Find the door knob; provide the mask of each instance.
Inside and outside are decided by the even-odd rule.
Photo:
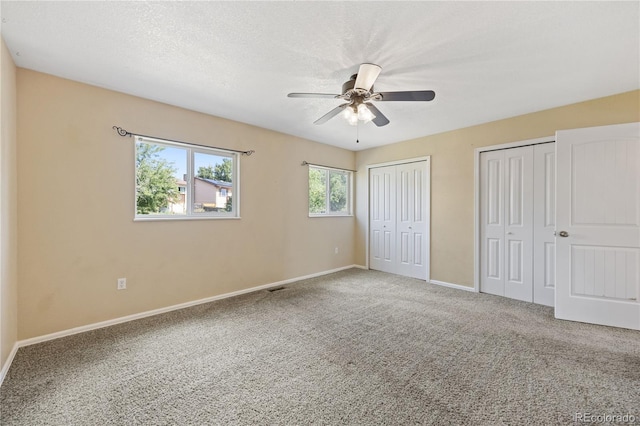
[[[412,227],[410,225],[408,229],[412,229]]]
[[[569,235],[570,234],[566,231],[561,231],[557,233],[558,236],[563,237],[568,237]]]
[[[513,235],[513,232],[510,232],[510,231],[505,234],[509,235]]]

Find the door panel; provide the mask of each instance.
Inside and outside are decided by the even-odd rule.
[[[383,167],[370,170],[370,268],[392,273],[396,273],[395,262],[395,213],[396,209],[395,188],[395,171],[394,167]]]
[[[509,249],[507,252],[508,259],[507,264],[509,265],[508,276],[508,280],[512,283],[520,284],[524,284],[523,277],[523,245],[522,241],[515,240],[511,240],[509,243]]]
[[[640,290],[640,175],[640,123],[628,124],[557,132],[557,230],[562,232],[557,239],[556,256],[557,277],[555,306],[557,318],[636,329],[640,329],[640,305],[637,300]]]
[[[544,242],[544,261],[540,264],[544,272],[540,275],[544,277],[544,279],[542,282],[542,286],[546,289],[551,289],[551,296],[555,295],[554,294],[555,284],[555,259],[556,257],[555,242]],[[539,301],[535,303],[542,303],[542,301]],[[553,303],[553,296],[552,299],[550,303]]]
[[[513,151],[517,151],[520,149],[514,149],[507,153],[508,167],[506,176],[507,180],[507,187],[508,193],[506,194],[507,206],[507,226],[523,226],[524,192],[524,188],[523,167],[524,157]]]
[[[382,255],[380,252],[381,242],[380,243],[381,235],[380,237],[381,231],[379,230],[372,230],[371,233],[371,249],[370,247],[371,253],[371,258],[379,259]]]
[[[424,255],[423,246],[425,244],[422,233],[415,232],[413,238],[414,262],[415,265],[419,267],[423,267],[425,259]]]
[[[426,223],[424,215],[424,211],[426,207],[426,200],[422,199],[425,197],[424,185],[426,185],[426,175],[421,167],[414,170],[413,176],[414,182],[414,200],[416,200],[413,207],[414,209],[414,222],[419,223]]]
[[[531,302],[533,301],[533,292],[532,288],[533,278],[533,146],[523,147],[505,150],[505,185],[507,190],[505,194],[506,215],[505,233],[506,261],[507,271],[505,283],[505,296],[516,299]]]
[[[410,268],[412,260],[412,248],[409,242],[411,237],[410,232],[411,213],[413,200],[412,195],[412,188],[409,171],[401,168],[397,168],[396,177],[398,180],[397,188],[398,200],[397,220],[399,240],[398,241],[399,254],[398,258],[399,262],[399,273],[406,275],[406,270]]]
[[[500,249],[501,245],[501,239],[489,238],[487,241],[487,277],[499,280],[502,280],[501,268],[502,262],[502,254]]]
[[[426,252],[424,235],[427,225],[423,213],[426,208],[426,201],[424,190],[426,183],[425,162],[415,162],[396,166],[398,181],[398,213],[397,228],[400,236],[399,245],[401,252],[398,272],[403,275],[426,280],[427,273],[423,256]]]
[[[410,192],[412,188],[408,181],[410,177],[408,171],[399,169],[397,173],[397,177],[399,177],[399,183],[398,187],[399,201],[398,211],[400,215],[399,220],[401,222],[405,222],[409,221],[412,200]]]
[[[593,225],[612,224],[634,226],[638,226],[638,206],[633,197],[624,195],[637,193],[638,181],[634,164],[634,157],[638,159],[638,145],[624,140],[603,140],[571,146],[572,167],[572,182],[581,182],[581,185],[573,185],[572,213],[572,222],[581,225]]]
[[[503,195],[503,189],[502,184],[503,180],[502,173],[502,162],[503,157],[502,153],[495,153],[498,155],[494,155],[487,153],[487,167],[486,186],[482,186],[485,188],[488,195],[486,210],[482,210],[487,212],[487,224],[502,227]]]
[[[490,151],[480,153],[480,212],[481,242],[482,246],[480,264],[481,275],[480,284],[480,292],[504,296],[504,266],[503,262],[505,257],[503,250],[505,229],[503,217],[504,219],[504,151]]]
[[[572,268],[571,272],[573,277],[572,284],[572,294],[622,300],[638,300],[638,289],[636,285],[638,270],[640,263],[640,249],[634,248],[620,248],[573,245],[571,249]]]
[[[556,184],[555,173],[555,143],[534,145],[534,181],[533,224],[534,241],[533,302],[549,306],[554,306],[555,290],[555,188]]]
[[[409,243],[410,235],[406,232],[400,232],[400,251],[399,249],[400,257],[400,263],[405,264],[409,264],[410,260],[409,258],[411,250]]]
[[[383,230],[384,240],[384,249],[382,259],[384,261],[390,265],[393,260],[393,252],[396,250],[392,247],[394,240],[392,231]],[[390,272],[394,269],[392,268],[388,271]]]
[[[533,202],[533,146],[515,148],[480,153],[480,220],[482,248],[480,264],[481,273],[480,291],[531,302],[533,298],[532,282],[533,276]]]

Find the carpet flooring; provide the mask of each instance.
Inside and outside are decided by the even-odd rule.
[[[633,416],[640,424],[640,332],[555,320],[552,308],[427,284],[423,281],[378,272],[354,269],[291,284],[276,292],[261,291],[25,347],[20,348],[0,390],[0,425],[261,425],[526,425],[579,424],[586,416]]]

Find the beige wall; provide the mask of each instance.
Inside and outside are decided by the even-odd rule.
[[[303,160],[347,168],[356,166],[353,152],[242,124],[18,68],[17,76],[18,110],[18,180],[20,220],[18,226],[19,257],[18,338],[25,339],[88,324],[353,264],[355,218],[308,218],[308,168],[300,166]],[[119,137],[112,129],[113,124],[139,133],[235,149],[256,149],[254,156],[241,158],[241,220],[209,220],[134,222],[134,149],[132,139]],[[127,277],[128,290],[116,291],[116,278]],[[265,185],[280,191],[264,191]]]
[[[358,152],[356,156],[357,170],[357,201],[356,205],[357,219],[355,260],[356,264],[365,264],[366,259],[365,248],[367,201],[367,165],[421,156],[431,155],[431,279],[473,287],[474,237],[474,150],[479,147],[555,135],[555,130],[587,127],[640,121],[640,90],[626,93],[516,117],[391,145]]]
[[[0,54],[0,203],[0,353],[0,369],[4,367],[10,353],[17,339],[17,324],[18,320],[17,301],[17,192],[16,151],[16,68],[5,44],[1,39]]]
[[[432,225],[431,279],[470,286],[473,282],[473,154],[476,147],[553,135],[555,130],[640,121],[640,90],[355,153],[290,136],[18,68],[17,73],[17,126],[19,150],[17,162],[19,223],[17,228],[18,256],[18,339],[25,339],[88,324],[353,264],[365,264],[365,246],[367,165],[431,154]],[[241,220],[133,222],[133,141],[115,135],[113,124],[140,133],[236,149],[256,149],[256,154],[242,159]],[[307,168],[299,166],[302,160],[356,169],[356,217],[307,218]],[[15,227],[15,190],[2,193],[10,199],[1,212],[9,211],[9,228]],[[15,189],[15,163],[11,169],[11,155],[15,155],[15,137],[9,145],[9,168],[3,167],[3,189],[5,172]],[[15,328],[15,305],[3,311],[3,356],[6,323]],[[5,66],[3,62],[3,151],[5,147],[5,115],[16,114],[10,106],[5,114]],[[15,262],[15,252],[4,251],[5,244],[16,244],[16,236],[3,240],[3,261]],[[15,296],[15,275],[6,279],[3,271],[3,284],[11,283],[3,303]],[[128,290],[115,290],[117,277],[128,277]],[[283,191],[263,191],[264,183]],[[17,71],[11,62],[9,73]],[[5,321],[5,313],[14,319]]]

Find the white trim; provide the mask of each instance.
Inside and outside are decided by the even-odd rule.
[[[480,152],[477,148],[474,153],[474,236],[474,284],[474,291],[479,293],[480,279],[480,252],[481,248],[480,246],[481,242],[480,233],[480,165]]]
[[[325,217],[350,217],[354,216],[354,171],[346,169],[335,168],[324,166],[319,166],[308,163],[308,170],[314,169],[322,169],[327,171],[326,177],[325,198],[325,213],[308,213],[308,218]],[[347,212],[332,212],[330,206],[331,195],[330,192],[331,188],[330,183],[330,173],[333,171],[342,173],[348,176],[347,195],[348,208]],[[310,209],[310,198],[309,200],[309,211]]]
[[[430,280],[429,283],[432,284],[456,289],[461,290],[472,292],[476,292],[478,291],[474,289],[474,287],[465,286],[457,284],[454,284],[437,280]]]
[[[155,216],[153,215],[143,216],[141,215],[133,219],[134,222],[145,222],[160,221],[191,220],[237,220],[242,218],[238,216],[198,216],[176,215]]]
[[[532,139],[514,142],[495,145],[481,147],[474,149],[474,286],[473,288],[475,292],[479,292],[480,280],[480,251],[481,249],[480,226],[480,154],[483,152],[504,149],[515,148],[523,146],[546,143],[555,142],[555,135],[546,137]]]
[[[100,322],[77,327],[45,335],[22,340],[16,343],[17,347],[23,347],[80,333],[110,326],[165,313],[231,297],[292,283],[303,280],[317,277],[352,268],[363,268],[359,265],[349,265],[342,267],[333,269],[262,285],[219,295],[196,300],[166,307],[143,312],[113,319]]]
[[[0,386],[1,386],[7,374],[15,356],[19,347],[21,347],[20,342],[16,342],[13,347],[7,359],[2,367],[0,371]]]
[[[134,222],[141,221],[152,221],[163,220],[176,221],[198,219],[217,219],[221,218],[240,219],[240,163],[241,153],[239,152],[201,146],[195,146],[187,143],[177,142],[137,135],[134,135],[134,178],[137,174],[137,156],[139,144],[156,145],[165,146],[183,149],[186,155],[186,177],[185,200],[186,210],[184,214],[152,214],[142,215],[137,213],[137,187],[135,188],[133,208],[134,212]],[[233,200],[231,212],[218,212],[194,213],[193,209],[195,193],[194,181],[195,177],[195,154],[202,154],[227,158],[232,161],[232,178],[231,187]]]
[[[366,269],[370,269],[369,254],[369,243],[370,221],[370,168],[368,165],[366,168],[366,202],[365,234],[365,265]]]
[[[428,217],[427,229],[424,231],[427,237],[426,252],[426,275],[425,279],[428,283],[430,280],[431,232],[431,158],[430,155],[381,163],[377,163],[366,165],[366,201],[367,205],[366,210],[365,254],[365,268],[369,270],[369,255],[370,211],[370,169],[395,165],[406,164],[424,161],[426,162],[426,168],[428,183],[426,190],[426,209]]]
[[[399,160],[396,160],[388,162],[371,164],[366,166],[367,171],[372,168],[384,167],[394,165],[413,163],[413,162],[428,161],[432,156],[423,156],[421,157],[417,157]]]
[[[526,140],[507,143],[476,148],[475,151],[479,152],[497,150],[515,148],[528,145],[532,145],[546,143],[555,142],[555,135],[546,137],[530,139]]]

